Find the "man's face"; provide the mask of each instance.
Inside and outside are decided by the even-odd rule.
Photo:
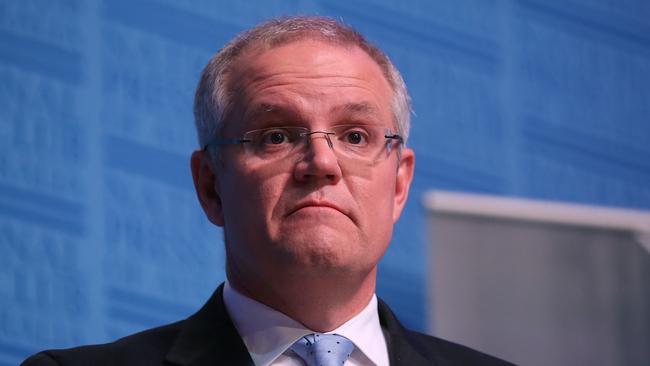
[[[220,150],[220,162],[215,164],[215,204],[203,206],[212,222],[224,227],[229,270],[259,275],[259,281],[271,281],[278,275],[318,276],[336,272],[343,275],[367,274],[373,271],[390,242],[393,224],[397,221],[406,199],[413,169],[413,152],[404,148],[400,158],[395,150],[385,159],[373,165],[338,158],[322,134],[314,134],[310,144],[302,153],[279,160],[267,161],[246,155],[242,145],[229,145]],[[227,138],[238,138],[249,130],[286,125],[306,127],[312,131],[327,131],[333,126],[344,124],[364,124],[379,125],[396,132],[391,111],[392,90],[377,64],[362,49],[309,40],[298,41],[260,52],[249,52],[240,58],[230,77],[237,93],[222,135]]]

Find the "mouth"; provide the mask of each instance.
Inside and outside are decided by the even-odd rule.
[[[306,201],[299,204],[288,213],[287,216],[290,216],[301,211],[312,210],[317,210],[320,212],[324,211],[333,210],[348,217],[349,219],[349,216],[342,208],[335,204],[330,202],[324,201],[313,201],[309,200],[311,201]]]

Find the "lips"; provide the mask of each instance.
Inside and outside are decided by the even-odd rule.
[[[349,217],[349,216],[342,208],[335,204],[331,202],[327,201],[316,201],[311,200],[305,201],[300,203],[289,212],[287,216],[289,216],[305,208],[313,207],[320,208],[328,208],[333,209]]]

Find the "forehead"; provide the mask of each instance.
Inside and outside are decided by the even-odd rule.
[[[245,119],[246,115],[273,111],[296,110],[300,112],[317,112],[358,113],[375,112],[389,119],[392,96],[392,90],[380,67],[365,51],[354,45],[342,45],[316,40],[301,40],[265,49],[248,51],[240,57],[230,76],[233,88],[236,92],[233,108],[239,110],[241,118]]]

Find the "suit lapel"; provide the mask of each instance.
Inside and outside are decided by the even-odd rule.
[[[216,290],[210,299],[200,310],[185,321],[182,328],[166,358],[168,362],[178,365],[189,366],[217,365],[254,366],[253,362],[245,346],[230,319],[223,302],[223,283]],[[394,366],[401,365],[419,366],[440,364],[425,357],[425,352],[419,350],[409,331],[402,326],[387,305],[380,298],[377,305],[381,324],[388,346],[390,364]]]
[[[217,289],[205,305],[196,313],[186,320],[170,351],[165,359],[173,364],[190,366],[211,365],[254,365],[245,346],[227,314],[223,301],[223,283]]]
[[[404,365],[411,365],[415,366],[422,365],[438,365],[438,363],[426,358],[422,352],[416,348],[409,331],[404,328],[386,304],[379,298],[378,305],[378,310],[380,321],[387,343],[390,362],[391,366]]]

